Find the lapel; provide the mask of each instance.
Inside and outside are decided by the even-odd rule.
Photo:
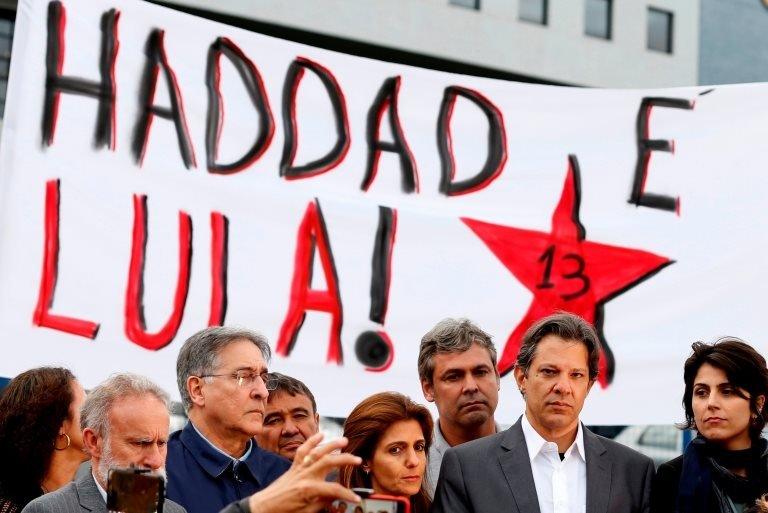
[[[521,418],[505,432],[501,443],[502,453],[499,457],[499,461],[519,512],[526,513],[540,513],[539,504],[534,481],[527,448],[521,424]]]
[[[608,509],[611,489],[612,463],[605,447],[597,436],[583,426],[584,443],[586,456],[586,476],[587,486],[586,495],[587,513],[606,513]]]
[[[107,513],[106,504],[98,488],[94,479],[89,464],[87,473],[83,472],[75,481],[79,502],[83,510],[98,513]]]

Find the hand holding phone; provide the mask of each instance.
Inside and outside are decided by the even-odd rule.
[[[154,474],[145,469],[131,468],[124,469],[114,468],[109,470],[107,488],[107,510],[112,512],[129,513],[162,513],[165,490],[165,481],[160,475]]]

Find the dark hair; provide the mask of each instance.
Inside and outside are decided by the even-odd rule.
[[[492,341],[491,336],[467,319],[460,319],[446,318],[437,323],[430,331],[423,336],[420,345],[418,359],[418,370],[420,380],[432,384],[434,368],[434,358],[436,354],[457,353],[462,353],[469,350],[474,343],[487,350],[492,363],[495,370],[497,362],[497,352]]]
[[[317,413],[317,408],[315,398],[313,394],[305,384],[299,380],[290,376],[276,372],[271,372],[270,374],[277,379],[277,385],[275,389],[269,392],[267,401],[269,402],[279,393],[286,393],[292,396],[300,395],[304,395],[310,400],[312,407],[312,413]]]
[[[23,505],[40,495],[42,482],[49,467],[60,427],[70,414],[70,406],[74,398],[71,385],[75,378],[69,370],[63,368],[43,367],[25,371],[12,379],[0,394],[0,467],[0,488],[10,498]]]
[[[382,435],[393,423],[405,420],[416,420],[420,425],[425,439],[425,454],[428,454],[432,442],[433,424],[431,414],[427,408],[416,403],[406,396],[396,392],[381,392],[373,395],[365,399],[354,408],[345,421],[343,434],[348,440],[348,444],[344,451],[359,456],[365,461],[371,458]],[[340,469],[339,482],[344,486],[351,488],[359,487],[371,488],[371,480],[360,467],[345,466]],[[412,513],[428,513],[431,503],[426,485],[427,474],[426,469],[420,492],[410,498]]]
[[[768,368],[766,368],[766,361],[755,349],[745,342],[735,337],[723,337],[711,344],[700,342],[694,342],[691,346],[693,351],[684,364],[684,373],[685,389],[682,402],[685,413],[685,421],[678,426],[685,429],[696,429],[695,420],[692,405],[692,399],[695,378],[701,366],[706,363],[723,371],[726,375],[730,384],[736,388],[736,393],[745,399],[749,399],[751,413],[757,417],[750,425],[750,434],[753,440],[759,438],[768,418],[765,408],[758,410],[757,398],[761,395],[768,399]],[[743,394],[742,390],[748,391],[749,397]]]
[[[601,346],[598,336],[592,325],[582,318],[574,314],[566,312],[558,312],[539,320],[526,331],[522,338],[522,344],[517,356],[516,366],[522,369],[526,375],[535,355],[537,344],[548,335],[554,335],[567,341],[577,341],[584,344],[588,351],[589,380],[595,380],[599,372],[599,358]]]

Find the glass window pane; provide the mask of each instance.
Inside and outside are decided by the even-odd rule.
[[[449,0],[449,4],[456,5],[472,9],[479,10],[480,6],[480,0]]]
[[[547,0],[520,0],[519,7],[519,19],[522,20],[545,25],[547,24]]]
[[[7,90],[7,81],[9,70],[12,40],[14,29],[14,22],[12,18],[15,13],[2,10],[0,13],[0,120],[3,117]]]
[[[667,53],[672,53],[673,49],[672,41],[673,29],[673,13],[655,8],[648,8],[648,28],[647,37],[648,35],[647,45],[648,49],[654,50]]]
[[[585,33],[588,35],[605,39],[611,39],[611,22],[612,0],[586,0]]]
[[[0,57],[10,58],[11,50],[12,39],[9,37],[0,35]]]
[[[0,19],[0,36],[5,36],[12,35],[13,31],[13,21],[5,19]]]

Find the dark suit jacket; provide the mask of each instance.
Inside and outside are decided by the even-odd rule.
[[[98,489],[90,470],[89,472],[78,472],[77,478],[72,482],[56,491],[44,495],[32,501],[23,509],[21,513],[84,513],[88,512],[99,513],[107,513],[106,503]],[[163,513],[186,513],[185,509],[172,501],[165,499]]]
[[[444,455],[432,513],[494,513],[500,511],[511,513],[540,513],[539,505],[527,448],[520,420],[502,433],[469,442],[450,449]],[[613,441],[599,436],[583,428],[586,456],[586,513],[648,513],[650,491],[654,468],[652,459]]]

